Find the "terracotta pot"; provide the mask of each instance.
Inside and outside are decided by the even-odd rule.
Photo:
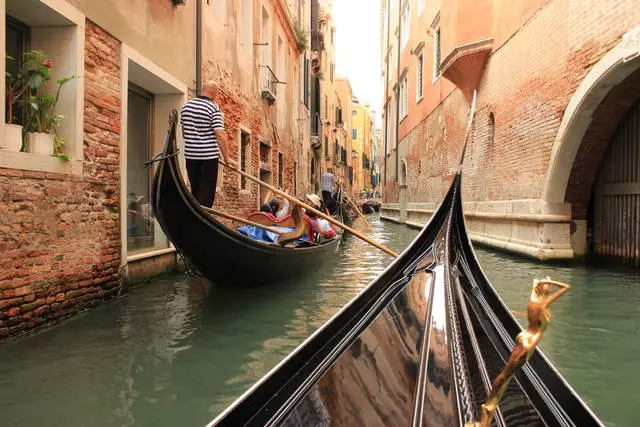
[[[46,133],[27,133],[28,143],[28,152],[36,154],[40,154],[52,156],[54,153],[53,135]]]
[[[0,148],[1,148],[13,151],[20,151],[22,146],[22,126],[13,124],[5,124],[4,131],[4,140],[0,141]]]

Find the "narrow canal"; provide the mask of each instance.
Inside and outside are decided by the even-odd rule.
[[[203,426],[300,343],[383,270],[392,259],[351,236],[345,243],[334,263],[321,266],[322,270],[302,280],[266,288],[231,290],[216,289],[205,280],[182,275],[162,278],[134,289],[127,296],[49,330],[0,344],[0,425],[7,426],[51,425],[56,426]],[[569,294],[554,304],[552,325],[543,339],[542,348],[573,387],[609,426],[637,425],[640,373],[640,275],[633,271],[616,269],[548,266],[477,248],[482,267],[511,309],[524,312],[532,278],[547,276],[574,284]],[[417,231],[373,218],[373,238],[400,252],[415,236]]]

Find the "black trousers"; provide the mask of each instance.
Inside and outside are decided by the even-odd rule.
[[[335,201],[332,196],[332,193],[329,191],[322,191],[323,202],[332,215],[336,210],[336,206]]]
[[[214,202],[218,173],[218,159],[200,160],[186,159],[186,166],[192,194],[198,201],[202,205],[208,207],[212,207]]]

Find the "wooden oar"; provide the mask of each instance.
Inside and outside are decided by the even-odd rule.
[[[368,227],[373,228],[364,215],[351,199],[346,192],[344,194],[347,199],[355,209],[358,214],[364,221]]]
[[[238,217],[204,206],[201,207],[206,210],[206,211],[214,215],[219,216],[248,225],[251,225],[271,232],[275,233],[279,235],[285,233],[284,231],[280,231],[264,225],[258,223],[250,220]]]
[[[239,169],[230,166],[219,159],[219,163],[231,170],[232,170],[248,179],[261,185],[288,200],[292,203],[299,205],[309,211],[313,212],[320,217],[341,228],[390,255],[394,257],[398,257],[398,254],[390,249],[372,240],[353,229],[327,215],[320,211],[305,203],[300,201],[284,192],[266,183]]]

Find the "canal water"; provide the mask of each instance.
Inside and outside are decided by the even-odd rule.
[[[47,330],[0,344],[0,426],[203,426],[342,307],[389,264],[390,257],[352,237],[347,237],[337,258],[303,280],[254,289],[224,290],[211,286],[206,280],[180,275],[161,278],[132,290],[127,296]],[[569,382],[608,426],[636,426],[640,411],[640,289],[640,276],[632,270],[544,265],[487,250],[477,249],[482,267],[509,307],[515,311],[524,312],[532,278],[547,276],[573,284],[570,293],[553,304],[553,321],[542,342],[542,348]],[[375,231],[366,230],[373,238],[399,252],[405,248],[418,231],[371,217]]]

